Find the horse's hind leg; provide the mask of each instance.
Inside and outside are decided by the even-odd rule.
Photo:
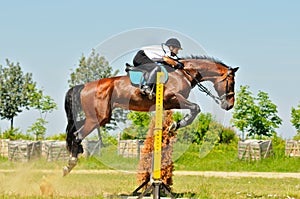
[[[68,174],[77,164],[78,159],[78,155],[79,153],[83,153],[83,149],[81,143],[82,140],[89,134],[98,126],[98,122],[92,119],[88,119],[88,117],[85,121],[85,123],[75,132],[74,133],[75,136],[72,143],[71,154],[70,159],[69,157],[68,165],[64,167],[63,172],[63,174],[64,176]]]
[[[93,119],[86,118],[85,123],[84,123],[79,130],[74,133],[75,137],[73,141],[73,144],[71,152],[72,152],[72,157],[77,157],[79,153],[83,153],[83,149],[81,143],[81,141],[93,131],[98,125],[99,127],[97,120]]]
[[[75,132],[74,133],[71,152],[71,155],[68,166],[67,165],[64,169],[64,175],[68,174],[76,165],[77,163],[77,157],[80,152],[83,152],[81,142],[84,138],[90,134],[94,129],[98,127],[103,126],[109,121],[111,115],[111,111],[110,100],[109,96],[100,96],[104,93],[110,93],[108,92],[100,92],[99,96],[95,99],[95,92],[91,92],[81,96],[81,98],[82,108],[85,114],[86,119],[84,124],[80,129]],[[96,106],[91,105],[91,104],[95,104]]]

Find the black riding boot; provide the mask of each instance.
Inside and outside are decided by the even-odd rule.
[[[151,71],[149,74],[146,85],[143,86],[141,90],[142,93],[147,94],[149,99],[152,100],[155,95],[155,90],[154,86],[156,82],[157,71],[158,72],[162,71],[161,70],[160,67],[155,64],[155,66]]]

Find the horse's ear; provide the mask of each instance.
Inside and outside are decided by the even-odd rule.
[[[240,68],[238,67],[232,69],[234,73]]]

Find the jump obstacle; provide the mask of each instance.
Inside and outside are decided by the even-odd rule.
[[[143,197],[152,190],[153,199],[159,199],[160,197],[160,191],[162,190],[169,196],[173,199],[175,199],[175,198],[171,193],[170,189],[162,182],[161,177],[161,170],[162,144],[163,112],[163,103],[164,81],[164,77],[165,77],[163,72],[158,72],[157,74],[156,91],[156,104],[155,109],[156,107],[155,117],[154,140],[154,147],[152,165],[152,172],[150,178],[148,179],[137,188],[133,193],[133,196],[137,194],[139,190],[148,185],[149,182],[151,182],[151,185],[145,189],[145,191],[141,193],[138,197],[138,199],[144,198]]]
[[[171,187],[173,184],[173,178],[174,164],[172,160],[173,152],[173,145],[176,140],[176,133],[175,129],[168,129],[174,122],[172,118],[173,113],[170,109],[164,112],[163,118],[162,140],[161,155],[162,155],[161,162],[161,179],[165,185],[171,189]],[[152,117],[148,132],[142,148],[141,149],[140,159],[139,162],[137,176],[137,180],[138,184],[142,184],[144,182],[149,179],[152,173],[152,165],[154,146],[154,137],[155,121],[155,117]]]

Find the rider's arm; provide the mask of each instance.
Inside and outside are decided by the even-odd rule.
[[[153,58],[152,61],[160,63],[163,63],[164,62],[163,58]]]
[[[176,69],[180,69],[184,68],[184,64],[179,61],[180,60],[175,60],[170,57],[166,56],[163,57],[164,62],[168,63],[167,64],[172,66]]]

